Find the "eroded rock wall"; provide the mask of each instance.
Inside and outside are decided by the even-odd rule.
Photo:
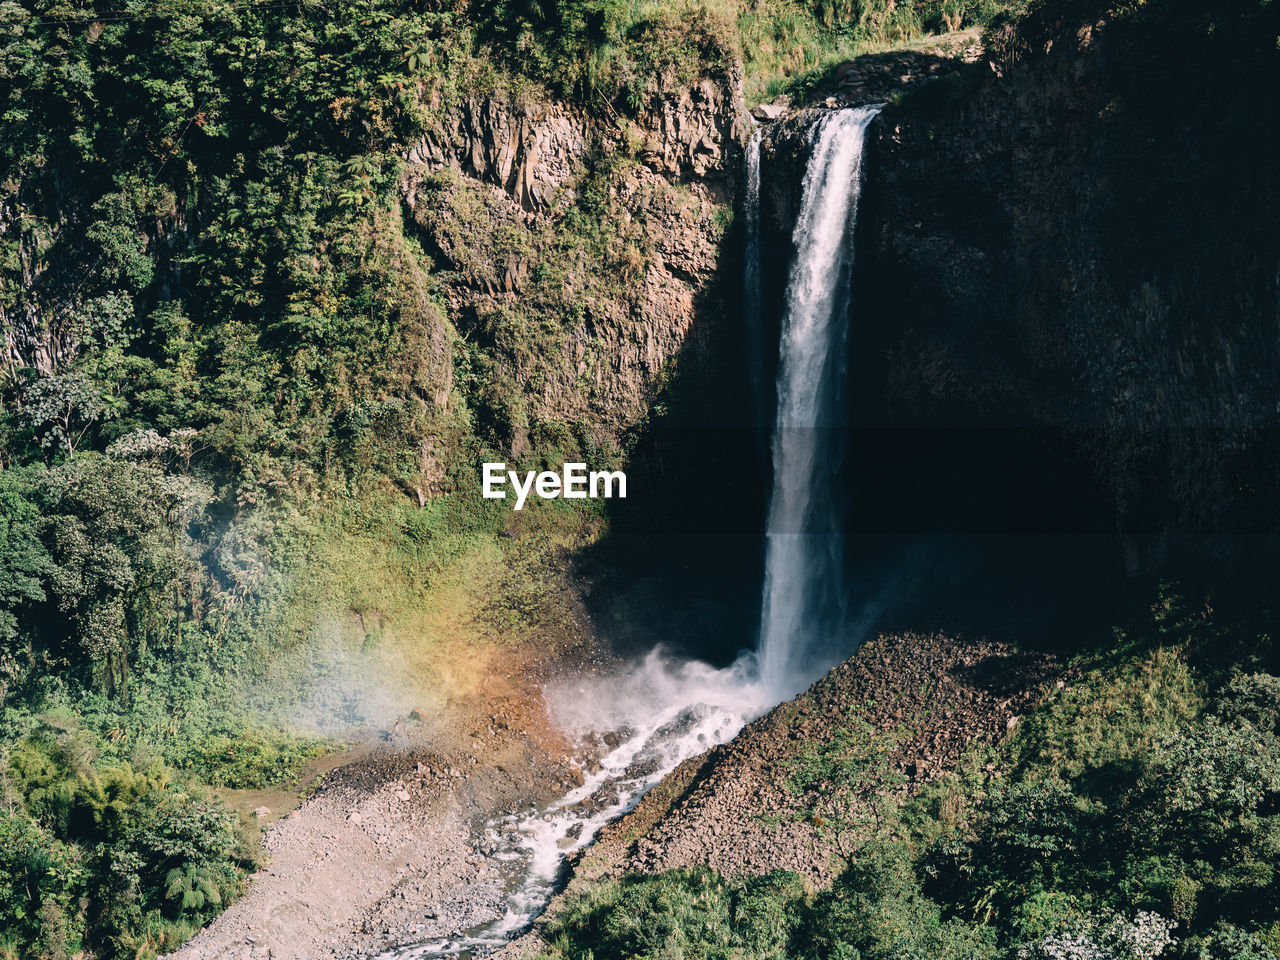
[[[857,491],[862,510],[875,501],[885,527],[1008,533],[1120,534],[1124,565],[1130,572],[1155,568],[1180,551],[1230,555],[1243,537],[1264,542],[1277,528],[1280,337],[1280,172],[1256,111],[1277,81],[1274,53],[1176,25],[1066,19],[994,33],[982,61],[887,105],[869,134],[857,243],[850,418],[863,433],[864,453],[885,463],[908,452],[889,480]],[[769,132],[764,157],[766,242],[785,251],[798,200],[813,110],[792,112]],[[1184,48],[1150,53],[1156,30],[1187,41]]]
[[[409,150],[402,197],[428,251],[449,274],[445,287],[451,317],[463,340],[478,346],[506,398],[491,405],[492,436],[515,456],[544,445],[550,433],[569,433],[612,447],[642,417],[679,355],[705,357],[721,311],[715,289],[743,137],[751,124],[743,106],[740,76],[733,73],[659,96],[630,120],[563,103],[515,101],[498,96],[465,101]]]

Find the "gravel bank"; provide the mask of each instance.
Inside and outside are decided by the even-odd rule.
[[[786,789],[797,755],[825,743],[850,722],[851,712],[880,730],[898,730],[902,739],[890,755],[890,762],[915,785],[953,767],[970,745],[992,742],[1005,735],[1038,698],[1041,687],[1058,669],[1048,655],[1018,652],[1008,645],[990,641],[909,634],[875,639],[804,692],[746,727],[735,740],[685,764],[641,802],[634,812],[605,830],[576,866],[576,875],[587,878],[613,877],[625,872],[652,872],[704,864],[728,875],[761,874],[778,868],[800,872],[819,885],[831,882],[833,870],[824,841],[812,824],[793,815],[812,806],[814,798]]]
[[[248,894],[171,957],[177,960],[306,960],[365,957],[409,941],[444,936],[496,917],[502,910],[503,881],[496,867],[473,846],[479,824],[497,811],[510,811],[564,792],[572,780],[566,742],[548,723],[536,682],[490,678],[480,696],[398,736],[353,763],[331,772],[317,792],[296,811],[271,826],[263,839],[270,863],[251,878]]]

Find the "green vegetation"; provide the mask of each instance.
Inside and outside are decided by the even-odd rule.
[[[99,739],[73,719],[51,713],[5,753],[2,775],[7,808],[0,818],[0,957],[15,958],[71,956],[85,950],[97,955],[154,956],[181,943],[241,890],[243,870],[255,862],[256,842],[229,811],[197,783],[181,780],[157,758],[130,761],[98,755]]]
[[[680,86],[738,63],[742,65],[749,104],[788,90],[792,83],[857,54],[889,48],[927,33],[940,33],[988,23],[999,15],[1023,9],[1022,0],[541,0],[503,0],[479,14],[478,33],[529,78],[557,77],[557,92],[615,106],[630,113],[643,109],[656,92]]]
[[[511,515],[475,497],[474,466],[491,440],[489,396],[518,407],[521,390],[503,351],[457,338],[443,305],[444,270],[421,250],[399,207],[401,150],[462,97],[528,84],[515,72],[500,73],[476,37],[484,25],[470,12],[375,0],[332,10],[314,5],[130,4],[106,17],[88,6],[0,3],[0,163],[0,322],[5,344],[0,417],[0,794],[5,816],[0,851],[0,951],[25,960],[77,955],[142,958],[173,948],[237,894],[254,842],[209,788],[259,788],[293,779],[307,760],[338,748],[347,731],[390,725],[397,712],[441,702],[476,679],[448,661],[450,644],[527,637],[536,563],[591,531],[597,517],[555,509],[536,519],[526,568],[504,573],[499,539]]]
[[[1165,590],[1144,625],[1075,660],[1066,683],[1047,691],[1046,699],[991,756],[975,756],[904,800],[882,776],[886,741],[856,723],[795,761],[795,785],[821,785],[816,802],[829,813],[827,847],[847,865],[830,891],[806,892],[799,877],[775,874],[760,880],[728,881],[705,871],[624,878],[585,892],[551,922],[554,958],[699,957],[1000,958],[1255,958],[1280,957],[1280,860],[1280,677],[1268,671],[1269,638],[1216,623],[1210,611],[1191,609]]]

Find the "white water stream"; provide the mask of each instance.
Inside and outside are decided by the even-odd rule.
[[[772,399],[770,392],[765,389],[765,331],[763,319],[764,288],[761,237],[761,214],[760,205],[762,130],[756,129],[748,142],[746,156],[744,210],[745,225],[742,303],[743,323],[747,343],[749,383],[754,405],[752,426],[763,434],[763,428],[772,421],[768,407]]]
[[[777,385],[778,402],[773,440],[774,488],[770,507],[760,650],[721,670],[696,662],[670,662],[658,651],[620,675],[546,690],[551,716],[571,736],[606,735],[610,750],[593,765],[598,749],[583,749],[584,783],[545,807],[492,820],[484,828],[488,855],[513,867],[504,916],[454,939],[405,946],[382,955],[383,960],[484,956],[530,926],[562,884],[567,858],[592,842],[601,827],[635,807],[645,793],[684,760],[732,739],[744,725],[821,674],[839,651],[844,615],[839,500],[834,471],[841,452],[830,448],[843,397],[852,226],[856,215],[864,134],[879,107],[865,107],[828,113],[811,128],[812,150],[804,180],[802,204],[793,239],[796,251],[787,286]],[[753,337],[762,338],[760,267],[760,137],[755,136],[747,149],[747,273],[744,289],[745,320]],[[755,346],[751,365],[757,393],[763,393],[763,351]]]
[[[777,408],[772,447],[773,489],[769,508],[759,662],[761,681],[779,700],[798,692],[847,652],[842,501],[838,472],[843,456],[842,427],[854,227],[861,184],[861,162],[866,130],[881,108],[877,105],[830,112],[811,129],[812,147],[802,187],[801,205],[793,236],[795,255],[789,276],[782,319],[777,390]]]
[[[656,650],[629,670],[592,682],[548,687],[546,695],[552,718],[571,736],[605,735],[614,746],[593,765],[588,757],[599,750],[586,749],[579,762],[585,773],[583,784],[543,808],[493,819],[485,827],[485,843],[493,859],[516,866],[504,916],[480,928],[452,939],[403,947],[381,955],[384,960],[426,960],[430,958],[483,956],[529,927],[559,888],[567,858],[588,845],[604,825],[633,809],[647,791],[685,760],[733,738],[745,724],[772,705],[765,690],[755,682],[754,656],[748,654],[727,668],[717,669],[696,661],[672,661]]]

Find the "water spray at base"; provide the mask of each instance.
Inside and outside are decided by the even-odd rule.
[[[731,666],[719,670],[701,662],[673,660],[657,649],[634,666],[608,677],[549,686],[545,693],[552,719],[580,744],[584,783],[545,807],[490,820],[485,829],[485,841],[492,857],[512,867],[505,914],[487,925],[456,938],[404,947],[381,955],[386,960],[425,960],[429,958],[481,956],[505,943],[530,926],[562,884],[567,858],[590,844],[602,827],[633,809],[647,791],[683,762],[731,739],[750,721],[773,705],[769,691],[758,683],[754,654],[746,654]]]

